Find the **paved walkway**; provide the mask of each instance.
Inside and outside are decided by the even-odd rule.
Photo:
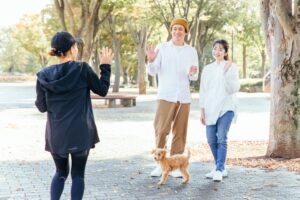
[[[101,109],[94,110],[101,141],[91,152],[87,166],[86,177],[86,187],[84,199],[202,199],[231,199],[273,199],[300,199],[300,175],[284,170],[268,171],[238,167],[228,167],[229,177],[219,184],[204,178],[204,174],[212,169],[212,163],[200,163],[197,158],[193,157],[190,165],[191,181],[188,185],[181,185],[181,179],[170,178],[165,186],[158,187],[157,183],[160,179],[148,177],[154,166],[153,158],[150,153],[154,143],[153,130],[152,126],[155,109],[155,95],[139,96],[136,107],[129,108]],[[0,200],[13,199],[49,199],[49,186],[54,170],[54,165],[49,154],[44,151],[44,133],[46,116],[37,112],[33,105],[34,95],[34,87],[30,85],[0,85]],[[239,96],[240,111],[237,125],[233,125],[230,135],[230,140],[266,140],[268,136],[269,97],[264,94],[241,94]],[[190,117],[188,141],[188,145],[193,146],[205,141],[204,127],[200,125],[197,101],[197,95],[194,95]],[[68,177],[62,199],[70,199],[70,177]],[[14,100],[8,101],[11,96],[16,96]]]

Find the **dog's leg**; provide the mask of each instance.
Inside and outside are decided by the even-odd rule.
[[[186,168],[180,168],[180,170],[183,176],[183,180],[182,183],[185,184],[189,182],[190,176],[190,175]]]
[[[161,185],[165,184],[168,178],[169,173],[164,171],[163,171],[160,181],[158,184]]]

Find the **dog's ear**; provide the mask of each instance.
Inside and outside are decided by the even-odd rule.
[[[154,154],[156,150],[157,149],[153,149],[151,152],[151,154]]]
[[[162,149],[161,152],[161,153],[164,157],[165,155],[166,157],[167,151],[166,149]]]

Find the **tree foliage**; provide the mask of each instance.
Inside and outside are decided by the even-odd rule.
[[[55,32],[65,30],[71,32],[74,36],[82,38],[84,43],[82,58],[94,66],[97,66],[99,62],[98,56],[99,50],[104,46],[114,47],[120,54],[118,60],[115,59],[113,66],[113,78],[112,82],[119,82],[116,86],[129,83],[133,84],[144,83],[143,89],[147,85],[147,81],[144,69],[145,63],[145,59],[143,54],[144,48],[147,43],[158,43],[170,39],[169,28],[171,20],[175,17],[184,17],[188,19],[190,26],[190,32],[186,39],[186,41],[197,49],[200,63],[200,68],[212,60],[211,53],[211,46],[213,41],[218,38],[226,38],[231,42],[231,33],[224,30],[225,23],[234,28],[241,24],[243,31],[235,35],[234,42],[234,56],[240,66],[242,55],[242,45],[247,44],[247,71],[260,69],[260,57],[259,52],[263,52],[264,48],[264,44],[259,31],[259,22],[257,19],[257,10],[251,13],[245,12],[252,9],[254,3],[235,0],[229,0],[221,3],[217,0],[189,0],[185,1],[179,0],[101,0],[55,0],[53,3],[43,9],[39,15],[26,17],[22,19],[10,34],[11,38],[15,40],[16,44],[24,50],[26,58],[31,58],[31,62],[36,63],[36,70],[48,64],[52,63],[56,60],[46,55],[50,48],[50,41]],[[195,82],[193,87],[197,90],[199,83]],[[111,16],[111,21],[108,20],[108,16]],[[99,67],[95,67],[96,72]]]
[[[32,16],[27,16],[23,17],[19,23],[16,26],[17,31],[14,31],[13,35],[17,40],[21,47],[22,47],[27,51],[31,53],[35,56],[39,63],[41,67],[45,67],[48,63],[48,58],[47,51],[49,48],[48,42],[43,31],[43,26],[41,22],[40,15],[30,15]]]

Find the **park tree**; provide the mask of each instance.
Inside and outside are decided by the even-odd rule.
[[[242,68],[241,72],[243,78],[248,78],[251,74],[250,69],[251,65],[248,62],[248,57],[253,56],[254,53],[260,62],[260,63],[256,61],[256,63],[254,67],[259,69],[259,74],[261,78],[264,74],[266,60],[265,45],[263,41],[263,37],[261,31],[261,22],[259,14],[259,6],[256,1],[241,1],[239,7],[239,17],[232,19],[224,26],[224,30],[230,34],[232,43],[230,48],[233,53],[233,43],[237,42],[237,43],[241,45]],[[240,56],[238,55],[231,59],[236,63],[236,58]],[[255,51],[250,52],[252,47]],[[235,55],[231,52],[231,56]]]
[[[60,27],[59,18],[56,14],[56,12],[54,8],[53,9],[53,5],[50,4],[41,10],[40,15],[42,26],[42,30],[48,42],[49,48],[50,50],[50,42],[54,34],[61,29]]]
[[[132,34],[133,39],[136,46],[137,51],[138,63],[138,72],[137,81],[139,88],[139,94],[146,94],[146,86],[147,86],[146,82],[145,65],[146,67],[145,58],[146,57],[145,50],[147,38],[147,28],[145,24],[135,28],[132,27],[133,25],[132,21],[127,20],[130,28],[129,28]]]
[[[127,8],[131,11],[131,14],[128,14],[127,19],[128,28],[133,40],[137,50],[138,66],[138,72],[137,81],[139,88],[139,94],[146,94],[146,89],[147,85],[146,78],[146,72],[145,68],[146,64],[145,60],[146,56],[145,50],[147,42],[147,40],[150,36],[152,27],[148,25],[150,25],[150,21],[147,13],[151,13],[150,7],[146,5],[143,1],[136,1],[132,6]]]
[[[112,40],[114,56],[115,66],[115,72],[114,74],[115,76],[113,88],[113,92],[119,92],[120,81],[121,71],[121,41],[116,29],[117,29],[117,23],[118,17],[117,15],[113,15],[113,13],[110,13],[108,17],[108,21],[109,23],[111,36]]]
[[[267,156],[273,157],[292,158],[300,157],[300,73],[300,26],[299,19],[300,15],[299,11],[300,7],[300,1],[286,0],[261,0],[261,15],[264,34],[269,56],[271,61],[271,103],[270,126],[270,132],[269,143],[267,151]]]
[[[11,36],[12,36],[17,39],[19,45],[36,57],[39,63],[41,68],[45,67],[48,63],[49,57],[47,53],[49,49],[49,43],[47,40],[43,31],[43,26],[40,15],[36,14],[37,15],[32,15],[24,16],[17,25],[16,24],[15,30]]]
[[[111,5],[113,5],[113,10],[109,14],[107,19],[109,26],[110,38],[111,36],[113,50],[114,54],[114,65],[115,69],[114,78],[113,92],[119,92],[120,82],[121,76],[124,75],[124,71],[122,66],[122,62],[121,55],[122,51],[121,46],[125,47],[120,43],[124,43],[127,41],[125,37],[129,37],[128,30],[127,32],[126,25],[126,20],[127,12],[126,6],[132,4],[134,0],[120,0],[118,1],[113,1],[112,0]]]
[[[260,5],[255,1],[247,1],[248,6],[245,6],[246,9],[250,11],[247,16],[251,16],[249,17],[251,18],[247,17],[251,23],[247,22],[246,21],[247,26],[246,31],[249,30],[248,35],[252,38],[249,38],[251,47],[254,47],[255,51],[260,57],[260,71],[261,76],[259,77],[264,77],[265,74],[268,69],[267,62],[267,56],[265,40],[264,41],[262,26],[262,22],[260,19],[260,13],[259,15]]]
[[[102,0],[76,0],[72,1],[68,0],[54,0],[54,4],[59,18],[61,29],[63,31],[68,31],[72,33],[75,37],[79,37],[83,39],[84,45],[81,53],[81,47],[79,50],[79,55],[82,55],[82,60],[88,62],[92,54],[92,50],[93,50],[96,39],[97,34],[100,26],[104,21],[112,10],[111,7],[102,15],[101,14],[100,9],[104,1]]]
[[[22,68],[27,65],[26,64],[26,52],[20,45],[18,41],[13,36],[12,38],[13,29],[11,28],[0,29],[0,62],[1,70],[11,73],[16,72],[22,72],[26,71]]]
[[[257,51],[258,52],[259,52],[261,64],[260,65],[261,73],[260,73],[263,78],[266,73],[268,68],[267,68],[266,64],[267,62],[266,47],[262,32],[261,25],[261,23],[259,27],[257,26],[254,27],[254,34],[251,35],[252,39],[254,42],[254,46]]]
[[[253,17],[256,16],[252,10],[252,12],[250,13],[245,12],[245,16],[241,16],[241,24],[236,25],[236,33],[238,40],[242,47],[242,78],[248,78],[247,68],[247,56],[249,47],[254,46],[256,41],[254,40],[253,35],[257,35],[260,36],[260,32],[258,31],[257,27],[260,27],[260,24],[256,22],[258,19]]]

